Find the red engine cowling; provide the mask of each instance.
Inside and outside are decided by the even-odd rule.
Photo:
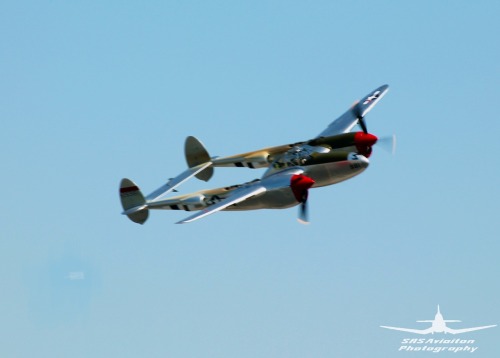
[[[306,202],[308,194],[308,189],[312,187],[315,182],[312,178],[302,174],[296,174],[291,177],[291,183],[290,185],[293,193],[296,199],[299,203]]]
[[[357,150],[359,154],[361,154],[368,158],[371,154],[372,150],[372,146],[376,143],[378,139],[375,135],[368,133],[360,132],[356,132],[354,136],[354,142]]]

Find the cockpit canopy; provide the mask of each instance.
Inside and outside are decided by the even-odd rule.
[[[316,146],[302,145],[300,146],[295,146],[274,160],[271,165],[270,170],[278,170],[286,168],[306,165],[311,159],[313,155],[318,154],[327,153],[331,150],[322,146]]]

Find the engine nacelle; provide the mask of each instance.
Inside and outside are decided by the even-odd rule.
[[[201,194],[196,194],[198,195],[191,196],[186,198],[181,201],[180,205],[185,206],[187,206],[189,210],[198,209],[206,206],[205,202],[206,198],[205,196]]]
[[[355,140],[354,138],[356,133],[352,132],[332,136],[324,137],[320,137],[312,140],[307,143],[310,145],[318,145],[327,146],[333,149],[337,149],[349,147],[355,145]]]
[[[360,154],[369,157],[372,151],[372,146],[377,142],[378,138],[370,133],[358,132],[351,132],[333,136],[325,137],[321,137],[313,140],[308,143],[311,145],[323,145],[328,146],[333,149],[341,149],[345,151],[351,151],[356,150]]]

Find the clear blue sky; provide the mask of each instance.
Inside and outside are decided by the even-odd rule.
[[[145,1],[27,1],[3,2],[0,8],[0,94],[2,189],[0,225],[1,357],[400,357],[406,354],[397,351],[406,334],[380,329],[379,325],[426,328],[415,320],[433,319],[437,303],[446,319],[460,319],[454,327],[500,324],[499,231],[498,221],[500,126],[497,113],[500,80],[499,1],[398,1]],[[189,225],[174,225],[186,212],[153,212],[145,226],[135,225],[122,216],[117,187],[122,177],[130,177],[148,193],[185,169],[182,146],[187,135],[199,136],[213,155],[226,155],[312,138],[360,97],[386,82],[391,90],[366,118],[371,132],[380,136],[398,134],[398,150],[395,157],[376,149],[368,170],[350,181],[310,192],[311,226],[296,223],[296,208],[281,211],[223,212]],[[182,193],[207,187],[235,184],[259,177],[263,172],[246,169],[219,169],[209,184],[193,180],[181,188]],[[492,357],[500,354],[499,327],[462,336],[476,341],[475,357]]]

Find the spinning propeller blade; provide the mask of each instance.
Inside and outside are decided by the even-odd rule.
[[[378,144],[385,150],[390,153],[394,155],[396,148],[396,136],[394,135],[390,136],[379,138],[374,137],[375,139],[374,143],[370,144],[370,148],[372,144]],[[364,134],[370,135],[367,129],[366,123],[362,114],[362,109],[358,101],[352,106],[352,111],[355,117],[357,118],[359,126],[360,126]],[[371,148],[367,151],[368,156],[371,152]]]
[[[378,145],[383,149],[388,152],[394,155],[396,151],[396,136],[394,133],[392,136],[388,136],[382,137],[378,139],[377,144]]]
[[[308,196],[308,189],[314,185],[315,181],[311,178],[303,174],[300,174],[292,176],[290,185],[295,197],[300,204],[299,211],[298,220],[300,223],[307,224],[309,223],[307,202]]]
[[[357,119],[360,126],[363,132],[366,134],[368,133],[367,127],[363,117],[361,108],[359,104],[359,101],[357,101],[353,106],[352,111],[353,109],[353,113]]]
[[[299,223],[304,224],[309,224],[309,217],[308,212],[307,197],[305,200],[301,202],[299,209],[299,214],[297,219]]]

